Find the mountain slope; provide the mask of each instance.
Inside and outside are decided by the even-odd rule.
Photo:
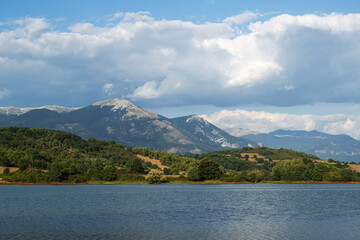
[[[346,135],[333,135],[316,132],[278,130],[268,134],[250,134],[240,137],[233,136],[220,129],[198,116],[189,116],[170,119],[141,108],[124,99],[108,99],[83,108],[66,108],[58,106],[47,106],[36,108],[19,109],[12,107],[0,107],[0,126],[21,126],[62,130],[76,134],[86,139],[93,138],[115,141],[126,146],[144,147],[180,154],[189,154],[249,146],[257,146],[257,143],[274,148],[288,148],[316,155],[322,158],[330,158],[346,161],[360,161],[360,142]]]
[[[281,130],[277,130],[266,134],[246,135],[242,137],[249,139],[267,147],[274,148],[287,148],[312,154],[324,159],[332,158],[333,159],[343,161],[353,161],[360,162],[360,142],[346,135],[333,135],[315,131],[299,131]]]
[[[170,119],[170,122],[177,126],[177,127],[185,130],[194,135],[199,141],[204,143],[210,146],[213,145],[214,147],[219,149],[224,148],[238,148],[248,146],[258,146],[255,142],[242,138],[235,137],[227,133],[199,116],[191,115],[192,116],[187,116]]]
[[[33,109],[22,114],[19,114],[25,110],[13,109],[7,112],[0,125],[5,126],[25,126],[30,127],[56,129],[70,132],[78,135],[84,138],[94,138],[106,140],[113,140],[124,145],[140,147],[144,147],[171,152],[171,153],[186,154],[206,152],[232,147],[248,146],[250,141],[231,136],[219,129],[204,120],[200,121],[183,121],[180,119],[174,120],[168,119],[155,113],[145,110],[124,99],[109,99],[104,101],[98,102],[86,107],[78,109],[65,110],[60,107],[52,108]],[[201,128],[206,132],[202,135],[192,129]],[[208,129],[203,127],[208,125]]]
[[[125,145],[145,147],[182,153],[186,153],[195,148],[195,144],[192,140],[185,136],[177,129],[171,125],[166,118],[138,107],[128,101],[120,99],[112,99],[96,103],[92,105],[66,114],[67,117],[84,126],[93,133],[92,137],[108,140],[114,140]],[[82,136],[86,138],[91,136]]]
[[[224,129],[224,131],[233,136],[237,137],[241,137],[247,135],[259,134],[262,133],[254,130],[253,130],[238,128],[226,128],[228,129]]]

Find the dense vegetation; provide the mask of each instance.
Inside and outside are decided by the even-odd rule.
[[[262,147],[225,150],[202,154],[197,154],[190,156],[182,156],[144,148],[137,148],[125,147],[112,141],[100,141],[93,138],[86,140],[72,134],[55,130],[12,127],[0,128],[0,166],[6,167],[0,176],[4,181],[28,182],[138,182],[161,183],[175,181],[191,181],[218,180],[224,182],[294,181],[330,181],[334,182],[345,181],[360,181],[360,174],[348,169],[348,163],[338,162],[330,159],[327,163],[321,162],[316,156],[285,149],[273,149]],[[157,165],[138,158],[139,155],[159,160],[166,167],[162,169]],[[10,167],[18,167],[17,171],[9,171]],[[175,178],[169,178],[175,174]]]
[[[2,179],[10,181],[37,182],[84,182],[92,180],[112,181],[114,180],[137,181],[145,179],[137,173],[144,173],[145,169],[142,165],[142,161],[121,145],[117,144],[113,141],[106,142],[93,139],[85,140],[75,135],[55,130],[23,128],[12,127],[0,128],[0,166],[15,167],[21,168],[14,173],[2,175]]]
[[[348,162],[343,162],[335,161],[330,158],[328,162],[333,164],[323,163],[317,163],[317,160],[321,160],[317,156],[282,148],[278,149],[273,149],[265,147],[243,147],[245,148],[217,151],[209,153],[191,155],[198,160],[206,158],[215,161],[226,169],[227,174],[222,175],[221,180],[229,182],[248,182],[271,181],[342,181],[346,182],[351,181],[360,181],[360,174],[352,171],[348,169]]]

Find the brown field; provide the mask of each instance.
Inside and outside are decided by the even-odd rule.
[[[265,159],[266,158],[262,155],[257,153],[241,153],[241,156],[244,157],[246,156],[244,155],[249,155],[249,159],[252,158],[254,158],[254,155],[258,156],[257,157],[257,158],[261,158]]]
[[[14,172],[18,170],[20,168],[16,167],[8,167],[10,171],[10,172]],[[0,166],[0,173],[1,175],[6,167]]]
[[[163,165],[160,161],[160,160],[147,157],[148,156],[137,155],[135,155],[139,158],[143,160],[145,161],[143,162],[151,162],[153,164],[157,164],[160,169],[163,170],[165,168],[170,168],[169,166]],[[171,178],[175,178],[179,176],[180,175],[163,175],[166,177]],[[186,175],[186,172],[184,171],[180,171],[180,174]]]
[[[257,162],[255,158],[254,157],[255,154],[257,158],[261,158],[265,160],[267,160],[269,159],[264,156],[260,154],[256,153],[241,153],[241,157],[245,158],[246,155],[249,155],[249,161],[252,162]],[[281,160],[276,160],[274,159],[271,161],[275,162],[279,162]]]
[[[10,171],[10,172],[14,172],[18,170],[20,168],[16,167],[8,167]],[[6,167],[0,166],[0,173],[1,175]],[[4,181],[2,181],[2,178],[0,178],[0,183],[7,183]]]
[[[163,170],[165,168],[169,168],[168,166],[164,165],[160,162],[160,160],[155,159],[147,157],[148,156],[137,155],[135,156],[141,159],[145,161],[143,162],[151,162],[153,164],[157,164],[160,169]]]
[[[349,164],[349,169],[357,172],[360,172],[360,165],[354,164]]]

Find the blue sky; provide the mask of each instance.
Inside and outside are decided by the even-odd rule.
[[[345,133],[360,138],[360,59],[360,14],[360,1],[232,1],[228,0],[174,1],[110,1],[0,0],[0,106],[30,107],[43,105],[86,106],[103,99],[118,97],[128,99],[145,108],[169,117],[193,114],[202,114],[212,122],[222,127],[240,127],[269,131],[278,128],[318,130],[334,133]]]
[[[85,21],[98,22],[104,21],[105,17],[113,14],[117,11],[129,12],[148,11],[157,19],[165,18],[170,20],[177,19],[192,21],[215,21],[247,11],[259,11],[263,13],[285,13],[295,15],[300,14],[323,13],[331,13],[333,12],[346,13],[360,12],[360,5],[358,0],[345,0],[341,1],[327,0],[313,1],[315,0],[292,1],[280,0],[276,1],[258,0],[247,1],[237,0],[187,0],[179,1],[157,0],[148,1],[144,0],[134,0],[130,1],[114,0],[106,0],[102,1],[94,0],[64,0],[60,1],[56,0],[0,0],[0,15],[2,19],[12,19],[21,18],[25,16],[40,17],[44,17],[50,19],[56,19],[63,18],[69,23],[76,23]]]

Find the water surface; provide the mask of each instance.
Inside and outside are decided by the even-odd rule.
[[[241,185],[70,185],[0,186],[0,239],[360,239],[360,184],[245,184]]]

